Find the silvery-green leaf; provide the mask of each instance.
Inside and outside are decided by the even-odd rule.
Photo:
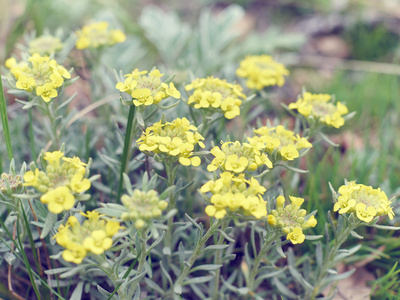
[[[350,234],[354,237],[358,239],[364,239],[364,237],[360,235],[356,232],[355,231],[351,231]]]
[[[50,212],[49,212],[46,219],[40,238],[43,239],[47,236],[54,227],[55,224],[57,220],[57,215]]]
[[[372,226],[379,229],[388,230],[400,230],[400,227],[391,226],[381,225],[375,224]]]
[[[80,281],[75,288],[70,298],[72,300],[81,300],[82,296],[83,290],[84,281]]]
[[[211,271],[216,270],[222,267],[222,265],[220,264],[203,264],[205,265],[200,265],[190,270],[190,273],[200,270]]]
[[[297,299],[297,295],[290,290],[276,277],[274,277],[272,281],[280,292],[284,295],[292,299]]]
[[[183,282],[183,285],[196,284],[207,282],[213,279],[215,277],[210,275],[209,275],[207,276],[194,277],[189,279],[188,279]]]
[[[6,262],[10,265],[12,265],[15,261],[16,257],[13,253],[9,252],[6,252],[3,257]]]

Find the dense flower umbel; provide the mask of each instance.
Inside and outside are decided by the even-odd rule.
[[[197,109],[207,109],[213,112],[219,112],[224,114],[225,118],[232,119],[240,114],[240,106],[242,102],[246,97],[242,92],[242,87],[237,84],[232,84],[218,78],[210,77],[205,78],[196,79],[184,87],[187,91],[194,90],[193,94],[188,99],[188,104],[193,106]]]
[[[57,64],[56,60],[51,59],[47,56],[42,56],[36,52],[28,59],[28,63],[24,61],[17,63],[15,59],[11,58],[6,61],[6,65],[10,70],[10,72],[16,80],[16,88],[20,89],[41,97],[45,102],[49,102],[53,98],[57,97],[59,88],[63,85],[65,79],[70,79],[71,77],[70,73],[63,67]]]
[[[240,67],[236,71],[237,76],[247,78],[246,84],[248,88],[252,89],[261,90],[268,86],[283,86],[285,81],[284,76],[289,75],[289,71],[285,68],[283,64],[274,61],[271,56],[265,55],[258,56],[248,56],[240,62]]]
[[[50,212],[57,214],[70,209],[75,205],[75,195],[85,192],[90,188],[91,184],[90,180],[84,177],[86,170],[86,164],[80,161],[79,157],[70,158],[64,157],[64,153],[57,151],[52,152],[46,152],[44,158],[47,162],[46,170],[44,171],[35,170],[26,172],[23,177],[24,181],[24,186],[32,186],[43,194],[40,199],[43,203],[48,204],[48,208]]]
[[[150,154],[152,153],[170,160],[171,157],[176,157],[182,165],[188,166],[190,165],[199,166],[201,162],[200,158],[196,156],[192,156],[194,148],[197,144],[203,148],[205,147],[203,142],[204,138],[197,132],[197,128],[193,125],[185,118],[178,118],[170,122],[162,123],[162,121],[149,126],[137,141],[140,150]]]
[[[372,221],[375,216],[388,215],[390,219],[393,219],[394,213],[392,209],[391,204],[386,195],[380,188],[374,189],[370,186],[366,186],[362,184],[357,184],[354,180],[345,185],[341,186],[339,189],[339,196],[334,206],[334,211],[339,211],[339,214],[348,213],[354,213],[358,219],[368,223]]]
[[[67,249],[63,251],[62,256],[64,260],[78,264],[82,262],[83,258],[90,252],[97,255],[101,254],[112,246],[113,242],[112,237],[122,228],[117,221],[101,219],[104,216],[95,211],[85,213],[87,214],[81,212],[81,215],[87,218],[81,225],[78,220],[74,215],[69,217],[66,225],[61,225],[58,229],[58,233],[52,238],[55,238],[57,243]]]
[[[121,43],[126,40],[126,36],[121,30],[117,29],[111,30],[107,22],[97,22],[99,23],[94,23],[85,26],[80,30],[76,32],[78,39],[76,42],[76,49],[97,48],[102,46],[106,46],[113,45],[117,43]]]
[[[222,170],[237,173],[241,173],[245,171],[253,171],[262,166],[265,165],[269,168],[274,167],[266,154],[259,151],[259,149],[249,144],[242,145],[239,141],[235,142],[226,142],[222,144],[221,149],[217,145],[210,151],[215,157],[212,162],[208,165],[207,170],[211,172],[216,170],[218,168],[222,168]]]
[[[304,242],[305,238],[303,231],[311,227],[316,227],[317,221],[313,215],[306,219],[305,217],[307,214],[306,210],[300,208],[305,199],[302,198],[290,196],[289,197],[292,203],[285,206],[285,199],[283,196],[279,196],[276,200],[276,210],[272,210],[270,215],[268,215],[268,222],[272,227],[276,227],[283,233],[287,235],[287,239],[291,241],[294,244],[299,244]]]
[[[124,82],[118,82],[115,87],[120,91],[129,93],[133,99],[133,104],[136,106],[142,106],[140,105],[148,106],[154,104],[158,104],[162,100],[171,97],[178,99],[181,97],[180,92],[177,90],[172,82],[168,84],[161,81],[161,77],[165,74],[160,73],[159,69],[154,69],[148,73],[148,71],[140,71],[136,68],[132,73],[124,75],[126,78]]]
[[[260,136],[256,136],[247,138],[250,146],[260,151],[264,151],[271,154],[275,151],[278,156],[276,160],[282,160],[289,161],[299,157],[299,150],[312,147],[312,144],[308,142],[306,138],[300,136],[289,130],[286,130],[281,124],[275,127],[264,126],[258,129],[254,129],[254,133],[258,134]]]
[[[253,216],[258,219],[266,217],[267,215],[266,203],[261,196],[267,190],[253,177],[249,180],[245,179],[245,174],[240,174],[237,176],[229,172],[225,172],[221,174],[219,179],[209,181],[202,186],[200,190],[203,193],[211,192],[210,204],[205,209],[206,214],[217,219],[222,219],[229,212],[241,214],[247,216]]]
[[[332,99],[331,95],[325,94],[312,94],[308,92],[304,92],[302,96],[298,98],[297,102],[289,104],[289,109],[297,109],[298,112],[306,117],[313,116],[318,121],[332,127],[338,128],[344,125],[345,121],[342,116],[348,113],[348,109],[345,105],[340,102],[337,102],[336,105],[331,101]]]
[[[41,55],[49,55],[56,52],[61,50],[64,46],[60,39],[60,38],[52,36],[53,35],[42,35],[44,36],[40,36],[33,40],[29,42],[28,47],[29,45],[29,53],[34,54],[34,53],[38,53]]]
[[[145,192],[135,189],[133,192],[133,196],[123,195],[121,199],[122,204],[127,208],[127,212],[124,212],[121,216],[122,219],[126,221],[127,220],[135,221],[135,227],[139,229],[145,226],[153,220],[161,216],[163,210],[167,209],[168,202],[164,200],[160,200],[156,191],[152,190]]]

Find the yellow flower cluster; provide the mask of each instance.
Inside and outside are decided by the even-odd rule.
[[[345,105],[340,102],[337,102],[336,105],[331,101],[332,99],[331,95],[327,94],[312,94],[306,91],[302,96],[298,98],[297,102],[289,104],[289,109],[296,109],[302,115],[306,117],[312,116],[318,121],[332,127],[338,128],[344,125],[345,121],[342,116],[348,113],[348,109]]]
[[[85,192],[90,188],[91,184],[90,179],[84,178],[86,171],[86,164],[82,162],[78,157],[69,158],[64,156],[64,153],[57,151],[52,152],[46,152],[43,159],[47,161],[47,164],[45,172],[36,168],[34,171],[28,171],[23,175],[24,182],[24,186],[31,186],[33,187],[43,194],[40,199],[42,203],[48,204],[48,210],[53,213],[58,214],[66,210],[70,210],[75,204],[75,195]]]
[[[111,30],[107,22],[98,22],[88,25],[84,26],[81,30],[76,31],[78,38],[76,42],[76,49],[94,48],[98,48],[103,46],[112,45],[126,41],[126,36],[121,30],[117,29]]]
[[[359,219],[367,223],[371,222],[375,216],[388,215],[390,219],[393,219],[394,213],[391,204],[386,195],[380,188],[374,189],[370,186],[366,186],[362,184],[357,184],[353,180],[346,185],[340,186],[339,191],[340,195],[334,205],[334,211],[339,211],[339,214],[348,213],[354,213],[357,217]]]
[[[34,54],[34,53],[38,53],[41,55],[49,55],[56,52],[61,50],[64,46],[60,39],[60,38],[52,36],[53,35],[42,35],[44,36],[40,36],[33,40],[29,42],[28,46],[29,48],[29,53]]]
[[[145,192],[135,189],[132,196],[124,195],[120,198],[123,205],[127,208],[127,212],[124,212],[121,216],[122,220],[128,220],[135,221],[135,227],[138,229],[142,228],[152,220],[157,218],[161,216],[163,210],[167,209],[168,202],[164,200],[160,200],[156,191],[152,190]]]
[[[70,79],[71,77],[70,73],[62,66],[58,65],[54,59],[51,59],[47,56],[42,56],[36,52],[28,59],[28,63],[23,61],[18,63],[16,62],[15,58],[9,58],[6,62],[6,67],[10,69],[10,72],[14,77],[16,81],[16,88],[20,89],[41,97],[45,102],[49,102],[53,98],[59,96],[57,91],[63,84],[65,79]]]
[[[18,193],[19,190],[23,187],[20,175],[17,175],[2,173],[0,177],[0,192],[1,194],[5,194],[10,196],[14,193]]]
[[[98,255],[111,248],[113,242],[112,237],[122,228],[117,221],[101,219],[102,215],[95,211],[85,213],[87,214],[81,212],[81,215],[87,218],[81,225],[75,216],[70,216],[66,224],[59,227],[57,234],[52,238],[55,238],[57,243],[67,249],[63,251],[62,256],[66,261],[80,264],[84,258],[89,252]]]
[[[191,165],[195,166],[199,166],[201,162],[200,158],[196,156],[192,156],[193,154],[194,146],[198,144],[200,147],[204,148],[205,146],[202,140],[204,140],[203,136],[197,132],[197,128],[193,125],[185,118],[178,118],[170,122],[162,123],[162,121],[149,126],[137,141],[139,146],[139,150],[148,153],[153,153],[158,155],[167,159],[174,157],[178,158],[181,164],[187,166]]]
[[[307,214],[306,210],[300,208],[305,199],[297,197],[289,196],[291,204],[285,206],[285,198],[282,196],[278,196],[276,200],[276,210],[272,210],[270,215],[268,215],[268,222],[271,226],[279,229],[283,233],[287,235],[287,239],[291,241],[294,244],[299,244],[304,242],[305,238],[303,231],[311,227],[316,227],[317,221],[313,215],[306,219]]]
[[[246,97],[242,92],[242,87],[237,84],[232,84],[218,78],[211,77],[196,79],[184,87],[187,91],[194,90],[193,94],[188,99],[188,104],[194,106],[194,108],[199,109],[203,108],[215,112],[223,113],[225,118],[232,119],[239,115],[240,115],[240,106],[242,102]]]
[[[181,97],[180,93],[171,81],[168,86],[168,83],[162,82],[160,78],[164,75],[158,69],[154,69],[150,72],[144,71],[140,71],[136,68],[132,73],[124,75],[126,78],[124,82],[118,82],[115,87],[120,91],[129,93],[133,99],[133,104],[136,106],[142,106],[140,105],[148,106],[154,104],[158,104],[162,100],[171,97],[178,99]]]
[[[266,190],[255,178],[245,179],[245,174],[240,174],[237,176],[229,172],[225,172],[221,174],[219,179],[209,181],[202,186],[200,190],[203,193],[212,192],[210,203],[205,209],[206,214],[217,219],[222,219],[228,212],[241,214],[245,216],[253,216],[258,219],[266,217],[267,213],[266,203],[261,196]]]
[[[312,144],[305,138],[300,136],[289,130],[286,130],[283,125],[279,125],[275,127],[264,126],[258,129],[254,129],[254,133],[258,134],[260,136],[249,137],[247,138],[249,143],[254,149],[258,149],[260,151],[264,151],[270,154],[276,153],[276,160],[281,160],[290,161],[295,159],[299,157],[299,150],[312,147]]]
[[[289,75],[289,71],[285,68],[283,64],[274,61],[272,57],[267,55],[262,55],[258,56],[248,56],[240,62],[240,67],[236,71],[237,76],[247,78],[246,84],[248,88],[252,89],[261,90],[268,86],[283,86],[285,81],[284,76]]]
[[[245,171],[253,171],[262,166],[265,165],[269,168],[273,167],[272,163],[268,157],[265,153],[261,153],[258,148],[246,143],[242,145],[239,141],[234,142],[226,142],[222,144],[220,149],[217,145],[210,151],[215,157],[209,165],[208,164],[207,170],[211,172],[216,170],[217,168],[221,168],[225,171],[228,171],[236,173],[241,173]]]

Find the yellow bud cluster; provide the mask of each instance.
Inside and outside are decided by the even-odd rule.
[[[63,84],[65,79],[70,79],[71,77],[70,73],[62,66],[58,65],[54,59],[51,59],[47,56],[42,56],[35,52],[28,60],[28,62],[23,62],[17,63],[15,59],[11,58],[6,61],[6,67],[8,67],[16,82],[15,85],[17,89],[25,90],[29,93],[32,93],[36,96],[40,96],[45,102],[49,102],[52,99],[58,96],[58,90]]]
[[[135,221],[135,227],[138,229],[143,228],[146,224],[150,223],[152,219],[156,219],[162,215],[162,211],[166,209],[168,205],[168,202],[164,200],[160,200],[156,191],[152,190],[144,192],[137,189],[133,191],[133,196],[123,195],[121,199],[122,204],[126,207],[127,211],[122,214],[121,217],[124,221],[128,220]]]
[[[222,170],[237,173],[241,173],[245,171],[253,171],[260,167],[264,165],[268,167],[268,168],[272,168],[273,166],[267,155],[265,153],[261,153],[258,148],[246,143],[242,145],[239,141],[234,142],[226,142],[222,144],[221,149],[217,146],[211,149],[211,153],[215,157],[212,162],[208,165],[207,170],[211,172],[216,170],[217,168],[221,168]]]
[[[200,158],[197,156],[192,156],[194,148],[197,144],[204,149],[205,146],[202,140],[204,140],[203,136],[197,132],[196,126],[190,124],[190,122],[185,118],[178,118],[170,122],[162,123],[162,121],[149,126],[137,141],[140,151],[146,152],[148,154],[156,154],[167,159],[172,157],[176,157],[182,165],[188,166],[192,165],[195,166],[199,166],[201,162]]]
[[[336,104],[332,103],[332,99],[331,95],[327,94],[313,94],[306,92],[294,103],[289,104],[289,109],[295,109],[302,115],[306,117],[312,116],[318,121],[332,127],[338,128],[344,125],[345,121],[342,116],[348,113],[348,109],[345,105],[338,101]]]
[[[276,200],[276,210],[272,210],[270,215],[268,215],[268,223],[273,227],[277,228],[287,235],[287,239],[291,241],[294,244],[299,244],[304,242],[305,238],[303,231],[311,227],[316,227],[317,221],[313,215],[306,219],[305,217],[307,214],[306,210],[300,208],[305,199],[297,197],[289,196],[291,204],[285,206],[285,198],[282,196],[278,196]]]
[[[30,41],[28,45],[30,54],[38,53],[41,55],[49,55],[56,52],[60,51],[64,46],[60,39],[60,38],[52,36],[53,35],[42,35],[31,41]]]
[[[188,104],[193,106],[197,109],[207,109],[213,112],[218,112],[223,113],[225,118],[232,119],[239,115],[240,115],[240,106],[242,102],[246,97],[242,92],[242,87],[237,84],[232,84],[218,78],[211,77],[196,79],[184,87],[187,91],[194,90],[193,94],[188,99]]]
[[[92,253],[96,255],[100,255],[111,247],[113,243],[112,237],[121,229],[123,229],[117,221],[103,219],[104,216],[95,211],[88,211],[86,214],[81,212],[81,215],[87,218],[81,225],[75,216],[70,216],[66,224],[59,227],[57,234],[53,236],[57,243],[67,249],[63,251],[62,256],[66,261],[80,264],[84,258],[88,253]]]
[[[200,190],[203,193],[211,192],[210,204],[205,209],[206,214],[217,219],[222,219],[228,212],[240,214],[246,216],[252,216],[257,219],[261,219],[267,216],[266,201],[263,200],[262,196],[266,190],[253,176],[250,180],[245,179],[245,174],[240,174],[237,176],[229,172],[225,172],[221,174],[219,179],[209,181],[202,186]]]
[[[271,154],[275,151],[279,157],[276,159],[281,160],[290,161],[295,159],[299,157],[299,150],[312,147],[312,145],[307,139],[296,134],[293,131],[287,130],[281,125],[277,125],[279,126],[273,127],[264,126],[258,129],[254,129],[254,133],[258,134],[260,136],[249,137],[247,138],[250,146],[252,146],[254,149]]]
[[[236,71],[237,76],[247,78],[246,84],[248,88],[252,89],[261,90],[268,86],[283,86],[285,81],[284,76],[289,75],[289,71],[285,68],[283,64],[274,61],[272,57],[267,55],[262,55],[258,56],[248,56],[240,62],[240,67]]]
[[[14,193],[18,193],[18,191],[22,189],[23,185],[22,183],[21,176],[17,175],[2,173],[0,177],[0,190],[1,194],[4,194],[10,196]]]
[[[108,46],[123,42],[126,40],[126,36],[121,30],[117,29],[110,29],[108,22],[99,22],[84,26],[81,30],[76,31],[78,38],[76,42],[76,49],[94,48],[98,48],[104,46]]]
[[[392,221],[394,214],[391,204],[386,195],[380,188],[374,189],[372,187],[361,184],[357,184],[354,180],[345,185],[341,186],[338,191],[340,195],[334,205],[334,211],[339,211],[339,214],[348,213],[354,213],[357,217],[359,219],[367,223],[371,222],[375,216],[388,215]]]
[[[142,106],[140,105],[148,106],[154,104],[158,104],[162,100],[171,97],[179,99],[181,95],[172,82],[168,84],[161,81],[161,77],[165,74],[160,73],[159,69],[154,69],[148,73],[147,71],[140,71],[136,68],[132,73],[124,75],[126,78],[124,82],[118,82],[115,87],[121,92],[127,92],[132,96],[133,100],[133,104],[136,106]]]
[[[24,186],[31,186],[43,194],[40,199],[42,203],[47,204],[50,212],[58,214],[73,207],[75,203],[75,195],[85,192],[90,188],[91,184],[90,180],[85,178],[86,168],[86,164],[82,162],[78,157],[69,158],[64,156],[64,153],[57,151],[52,152],[46,152],[44,158],[47,162],[46,171],[40,171],[37,168],[33,171],[28,171],[23,175],[24,182]]]

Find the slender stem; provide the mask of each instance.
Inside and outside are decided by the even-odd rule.
[[[255,279],[258,273],[259,268],[262,260],[270,249],[272,247],[273,243],[277,237],[276,231],[272,233],[272,234],[268,236],[266,240],[264,242],[257,256],[255,257],[254,262],[248,277],[248,281],[247,285],[250,291],[252,291],[255,287],[254,288]]]
[[[219,267],[215,272],[213,287],[212,299],[216,300],[219,299],[218,297],[220,274],[221,269]],[[222,264],[222,250],[219,250],[214,257],[214,264],[218,265]],[[218,241],[217,240],[217,245],[222,245],[223,242],[225,238],[221,235],[220,234]],[[221,226],[221,230],[225,232],[226,227],[228,226],[229,222],[224,222]]]
[[[135,114],[135,106],[133,105],[131,106],[130,106],[128,118],[127,122],[126,131],[124,142],[123,156],[122,156],[120,173],[120,177],[117,194],[117,202],[119,201],[121,196],[123,183],[123,173],[126,172],[127,163],[130,158],[128,154],[132,143],[133,136],[132,132],[133,124],[136,123],[136,118],[134,118]]]
[[[8,122],[8,119],[6,107],[6,103],[3,91],[1,73],[0,76],[0,114],[2,122],[4,136],[5,138],[6,147],[9,159],[11,161],[13,157],[13,154],[11,140]]]
[[[224,221],[222,220],[216,219],[207,231],[199,241],[196,246],[189,260],[185,265],[181,273],[177,279],[174,285],[175,287],[181,285],[189,273],[195,261],[196,261],[200,254],[203,247],[208,240],[215,232],[221,225],[225,220]]]
[[[54,145],[53,149],[59,149],[60,147],[60,135],[58,131],[55,123],[56,117],[55,117],[51,108],[51,102],[50,102],[45,103],[45,104],[47,115],[49,119],[52,132],[54,139]]]
[[[29,136],[30,140],[31,154],[34,161],[37,157],[36,154],[35,145],[33,129],[33,128],[32,109],[30,108],[28,112],[29,116]]]
[[[167,174],[167,186],[170,187],[174,185],[175,181],[174,163],[170,160],[165,161],[165,166]],[[166,235],[164,241],[164,246],[165,248],[169,248],[171,252],[172,234],[172,225],[174,217],[173,215],[168,219],[167,226],[167,230]],[[168,211],[172,210],[176,205],[176,198],[175,191],[172,191],[169,196],[169,200]]]

